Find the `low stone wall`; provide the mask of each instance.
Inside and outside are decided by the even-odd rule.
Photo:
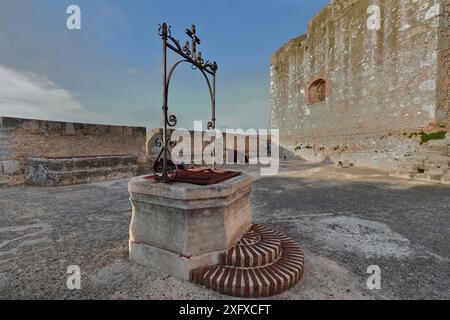
[[[246,164],[250,158],[249,135],[235,134],[230,135],[223,131],[223,158],[225,163],[227,157],[227,153],[229,153],[229,157],[236,162],[241,155],[239,150],[237,150],[237,144],[236,139],[233,149],[228,151],[227,144],[227,138],[232,139],[241,138],[245,139],[245,152],[243,155]],[[147,140],[146,145],[147,155],[150,163],[153,164],[162,149],[156,144],[156,140],[162,141],[162,128],[155,128],[147,131]],[[195,147],[194,140],[195,131],[189,131],[191,138],[191,147],[193,152],[192,161],[195,155],[202,155],[206,146],[210,143],[206,141],[202,141],[201,149]],[[267,148],[264,152],[264,156],[271,154],[271,137],[270,134],[267,138]],[[256,142],[257,150],[255,156],[260,156],[260,137],[257,135],[255,142]],[[169,138],[173,131],[174,130],[169,130]]]
[[[40,186],[58,186],[79,184],[129,178],[137,175],[138,169],[136,155],[123,155],[121,156],[100,156],[60,158],[28,158],[26,174],[26,184]]]
[[[293,144],[284,144],[281,149],[280,154],[281,158],[289,159],[297,156],[309,161],[313,161],[318,162],[330,159],[332,163],[347,162],[359,167],[373,168],[392,173],[401,171],[405,165],[418,164],[431,155],[437,154],[443,157],[438,166],[443,168],[448,166],[450,162],[450,153],[447,146],[450,142],[450,135],[447,133],[447,139],[431,141],[424,143],[421,140],[421,131],[394,131],[384,134],[377,134],[338,136],[317,137],[313,139],[307,138],[300,138]]]
[[[388,171],[392,171],[397,168],[403,159],[411,154],[416,152],[420,147],[420,143],[417,139],[409,138],[402,133],[396,133],[359,135],[318,137],[314,139],[304,138],[299,138],[295,144],[284,144],[283,147],[290,153],[282,152],[281,157],[291,158],[293,154],[309,161],[322,161],[328,159],[337,164],[340,161],[348,161],[359,167],[373,168]]]
[[[0,117],[0,185],[19,185],[25,183],[25,169],[28,158],[74,157],[93,156],[126,155],[136,155],[140,172],[148,169],[145,146],[146,138],[146,128],[140,127],[118,126],[60,122]]]

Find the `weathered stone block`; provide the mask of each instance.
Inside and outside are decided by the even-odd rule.
[[[138,169],[136,156],[132,155],[124,155],[122,156],[99,156],[85,157],[63,158],[29,158],[27,163],[26,174],[26,182],[31,185],[48,186],[53,186],[70,185],[84,183],[98,182],[132,177],[137,174]]]
[[[180,183],[166,184],[160,183],[141,177],[132,179],[129,184],[130,199],[132,204],[132,218],[130,228],[129,248],[131,261],[157,269],[182,279],[188,280],[190,272],[197,268],[217,264],[220,255],[233,245],[248,231],[252,224],[252,219],[250,203],[251,177],[242,175],[221,183],[209,186],[200,186]]]
[[[23,168],[22,164],[18,161],[14,160],[6,160],[1,162],[1,164],[3,168],[3,172],[7,174],[13,174],[19,172],[21,172]]]

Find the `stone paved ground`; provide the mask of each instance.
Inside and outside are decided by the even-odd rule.
[[[279,176],[262,178],[258,176],[258,168],[246,169],[255,179],[252,203],[255,221],[284,232],[305,247],[306,269],[303,283],[275,299],[450,299],[450,188],[446,186],[414,183],[390,178],[376,171],[357,169],[339,169],[332,166],[307,164],[299,162],[286,162]],[[130,213],[126,180],[112,182],[57,188],[24,187],[0,188],[0,299],[220,299],[225,297],[161,273],[127,262],[127,235]],[[366,290],[367,267],[374,264],[379,265],[382,271],[382,288],[379,292]],[[80,265],[82,272],[82,290],[70,292],[66,287],[68,265]]]

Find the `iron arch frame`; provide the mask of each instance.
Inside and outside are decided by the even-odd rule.
[[[211,120],[207,125],[208,130],[213,130],[216,126],[216,73],[218,69],[217,63],[203,60],[201,52],[197,53],[196,46],[200,44],[200,39],[197,37],[195,25],[185,31],[192,40],[190,45],[188,41],[182,48],[180,42],[171,36],[171,28],[164,22],[159,28],[158,32],[163,42],[163,128],[162,141],[158,139],[155,143],[161,150],[153,166],[154,174],[162,179],[166,183],[170,183],[170,178],[177,175],[178,167],[172,162],[169,166],[168,159],[169,150],[177,143],[172,141],[168,135],[169,128],[174,128],[177,124],[177,117],[173,114],[169,114],[169,105],[168,107],[170,83],[177,67],[183,63],[189,63],[193,70],[199,70],[203,76],[207,83],[211,100]],[[168,48],[183,58],[175,63],[168,73],[167,60]]]

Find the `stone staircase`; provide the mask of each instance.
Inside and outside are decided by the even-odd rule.
[[[433,182],[445,184],[450,184],[450,136],[447,135],[446,139],[429,141],[429,142],[421,146],[418,151],[409,157],[407,157],[405,161],[400,164],[399,169],[393,176],[421,181]]]
[[[26,183],[30,185],[47,186],[53,186],[72,185],[76,184],[98,182],[131,177],[137,175],[138,168],[136,155],[110,155],[108,156],[94,156],[66,158],[29,158],[27,162],[26,175]]]
[[[268,297],[279,294],[295,286],[302,279],[304,268],[304,258],[302,250],[298,244],[283,234],[259,225],[254,225],[236,245],[221,255],[220,264],[211,267],[196,269],[191,274],[191,282],[226,295],[237,297],[252,298]]]

